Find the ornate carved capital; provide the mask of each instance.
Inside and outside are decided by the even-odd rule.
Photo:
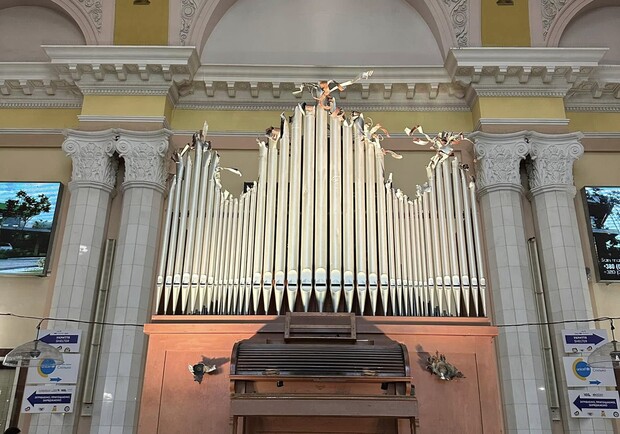
[[[519,167],[522,159],[527,155],[529,148],[525,138],[525,132],[517,132],[519,133],[503,134],[475,133],[473,136],[475,140],[474,148],[476,156],[476,183],[481,194],[492,188],[521,189],[521,180]]]
[[[163,192],[167,178],[166,159],[169,143],[170,131],[164,129],[156,131],[149,131],[145,132],[139,131],[117,130],[120,137],[116,145],[116,149],[125,162],[125,174],[124,185],[126,189],[128,186],[137,185],[154,188]]]
[[[66,138],[62,145],[62,149],[72,158],[72,182],[78,184],[89,184],[110,191],[115,187],[118,162],[113,156],[115,150],[114,141],[114,131],[110,129],[108,130],[94,132],[70,130],[66,131]]]
[[[584,149],[580,142],[581,134],[576,133],[551,135],[551,134],[531,133],[530,138],[531,154],[532,160],[528,167],[528,175],[531,191],[535,195],[542,189],[568,189],[574,192],[573,179],[573,163],[583,154]]]

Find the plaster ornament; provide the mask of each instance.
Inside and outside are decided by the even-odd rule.
[[[430,144],[431,149],[435,150],[436,154],[431,159],[427,168],[433,170],[437,165],[445,160],[450,156],[454,155],[454,150],[453,146],[460,144],[464,141],[472,142],[461,133],[445,132],[447,131],[441,132],[436,136],[432,138],[423,131],[422,126],[419,125],[412,128],[405,128],[405,132],[408,136],[412,136],[416,133],[422,134],[426,140],[416,138],[412,139],[414,144],[422,146],[426,146]]]
[[[193,376],[195,381],[201,384],[205,373],[209,374],[213,374],[217,369],[217,365],[207,365],[202,362],[200,362],[194,365],[188,365],[188,370]]]
[[[465,378],[462,372],[461,372],[453,365],[446,361],[445,355],[441,354],[436,350],[436,354],[431,356],[427,360],[427,364],[426,368],[433,374],[438,376],[442,380],[448,381],[457,378]]]

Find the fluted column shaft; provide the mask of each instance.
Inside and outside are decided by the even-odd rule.
[[[483,227],[487,248],[490,289],[495,321],[499,324],[533,322],[538,320],[527,252],[521,201],[522,195],[520,163],[529,151],[524,133],[502,134],[476,133],[475,138],[475,150],[477,161],[476,173]],[[540,341],[537,328],[500,328],[498,338],[498,356],[506,432],[515,434],[552,433],[547,400],[544,390],[545,385]]]
[[[118,130],[119,138],[116,148],[125,163],[125,178],[122,186],[123,200],[118,242],[111,284],[107,317],[109,322],[143,324],[148,321],[154,279],[158,234],[163,205],[163,196],[167,174],[165,163],[168,147],[169,131],[142,132]],[[142,327],[112,326],[104,331],[100,366],[98,371],[91,433],[106,433],[115,432],[131,433],[136,431],[140,385],[143,378],[146,340]]]
[[[69,130],[62,146],[63,150],[72,158],[72,180],[69,185],[70,197],[59,262],[49,317],[79,319],[85,321],[92,320],[97,284],[97,277],[105,238],[111,195],[116,182],[117,162],[113,156],[114,150],[114,135],[112,130],[89,132]],[[74,404],[74,413],[64,414],[48,414],[34,415],[31,421],[29,432],[39,434],[72,433],[80,410],[79,402]],[[61,321],[54,321],[49,328],[82,330],[80,379],[86,365],[85,355],[88,344],[89,324]],[[79,385],[76,396],[80,396]]]
[[[528,173],[538,239],[543,281],[545,288],[547,308],[550,321],[592,318],[592,306],[586,278],[584,258],[579,235],[574,202],[575,188],[573,184],[573,162],[583,154],[583,147],[580,142],[581,135],[577,133],[556,135],[532,133],[530,139],[532,161],[528,168]],[[558,377],[560,402],[563,408],[563,417],[564,433],[613,433],[611,422],[602,419],[575,419],[571,415],[564,373]],[[555,367],[563,367],[561,358],[564,352],[561,333],[561,329],[589,328],[593,324],[583,323],[551,325],[557,361]]]

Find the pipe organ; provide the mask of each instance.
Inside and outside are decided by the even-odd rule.
[[[259,179],[239,197],[234,197],[221,186],[219,156],[205,140],[207,125],[194,140],[194,148],[179,156],[169,192],[156,288],[156,314],[252,315],[261,314],[281,314],[287,311],[352,312],[374,315],[427,316],[486,316],[484,263],[474,186],[456,157],[439,158],[427,167],[428,182],[418,187],[416,197],[410,198],[392,186],[391,177],[386,178],[383,166],[385,153],[379,139],[360,116],[355,120],[332,116],[320,106],[298,105],[290,119],[282,116],[280,128],[273,128],[267,140],[259,142]]]

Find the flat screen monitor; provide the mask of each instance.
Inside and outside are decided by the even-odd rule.
[[[602,281],[620,281],[620,187],[587,187],[583,189],[586,207],[591,244],[594,255],[594,260],[597,271],[597,280]]]
[[[62,190],[62,184],[58,182],[0,182],[0,275],[47,276],[49,267],[53,238],[60,208],[59,206]]]

